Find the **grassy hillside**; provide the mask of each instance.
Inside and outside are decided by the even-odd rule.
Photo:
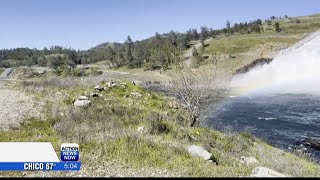
[[[270,33],[263,33],[259,35],[254,34],[250,35],[238,35],[227,37],[222,37],[216,38],[210,41],[210,45],[208,47],[205,52],[205,55],[220,54],[237,54],[244,53],[246,52],[255,50],[258,46],[259,45],[269,43],[273,43],[278,44],[276,43],[292,44],[296,42],[299,38],[300,37],[295,36],[291,36],[283,34],[282,35]]]
[[[314,32],[320,29],[320,14],[316,15],[299,17],[294,17],[291,19],[274,20],[269,26],[265,21],[262,26],[264,30],[260,33],[242,34],[236,34],[228,36],[221,36],[213,39],[207,43],[204,54],[203,55],[208,57],[208,59],[201,62],[201,65],[218,60],[217,67],[231,73],[234,73],[236,69],[240,68],[248,64],[257,59],[262,58],[269,57],[273,58],[277,52],[290,46],[303,38],[309,33]],[[283,31],[279,33],[275,32],[274,24],[278,22]],[[299,23],[296,23],[298,19]]]
[[[81,95],[87,95],[94,90],[95,85],[104,85],[105,83],[98,77],[93,76],[81,81],[75,78],[50,77],[23,82],[20,87],[40,99],[48,101],[45,110],[47,120],[33,119],[26,120],[19,128],[6,132],[0,132],[0,141],[41,141],[52,142],[58,154],[61,142],[74,142],[80,144],[81,156],[83,164],[81,174],[105,176],[111,167],[102,165],[110,161],[123,162],[134,169],[146,169],[155,168],[177,173],[175,175],[196,177],[203,176],[209,177],[230,176],[249,176],[252,170],[258,164],[247,166],[240,163],[240,156],[253,156],[259,161],[258,165],[268,167],[285,174],[293,176],[320,176],[320,166],[309,161],[307,157],[297,152],[296,155],[284,152],[268,145],[245,132],[241,133],[220,132],[203,127],[190,128],[188,120],[183,109],[172,109],[169,105],[171,99],[160,94],[149,91],[139,86],[134,86],[129,82],[123,81],[128,87],[117,87],[100,92],[96,92],[102,96],[91,98],[92,104],[89,108],[75,108],[72,104],[73,100]],[[187,147],[193,144],[200,145],[212,153],[212,162],[208,162],[201,159],[190,156],[187,151]],[[0,175],[8,175],[12,176],[21,175],[21,172],[11,173],[0,172]],[[54,176],[71,176],[71,173],[55,173]],[[137,92],[142,96],[131,96],[132,92]],[[145,130],[141,133],[137,131],[138,126]]]

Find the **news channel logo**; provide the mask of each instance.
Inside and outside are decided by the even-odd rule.
[[[79,159],[79,148],[78,144],[74,143],[65,143],[61,145],[61,152],[60,150],[61,157],[61,161],[78,161]]]

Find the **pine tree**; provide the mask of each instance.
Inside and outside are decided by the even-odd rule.
[[[127,64],[129,68],[134,68],[135,65],[133,61],[134,60],[132,54],[132,47],[133,43],[130,37],[131,36],[128,36],[125,44],[125,59]]]

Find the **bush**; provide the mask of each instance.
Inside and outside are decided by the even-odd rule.
[[[150,134],[166,134],[170,133],[173,129],[172,125],[167,121],[164,119],[167,119],[163,117],[163,116],[156,112],[151,112],[148,116],[148,118],[150,130],[149,129]]]
[[[103,74],[102,70],[101,72],[97,67],[91,67],[89,73],[90,75],[94,75],[95,76]]]
[[[72,71],[71,72],[72,75],[76,77],[79,77],[87,75],[86,74],[84,69],[81,69],[77,68]]]

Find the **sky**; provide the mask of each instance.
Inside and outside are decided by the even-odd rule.
[[[191,28],[195,28],[200,29],[200,26],[206,26],[212,28],[220,28],[225,27],[227,19],[232,23],[259,19],[265,19],[271,16],[299,16],[320,13],[320,0],[0,0],[0,49],[5,48],[27,47],[40,49],[54,45],[59,45],[64,47],[85,50],[105,42],[124,42],[128,35],[134,40],[141,40],[152,36],[157,32],[161,34],[166,33],[172,30],[179,32],[184,32]]]

